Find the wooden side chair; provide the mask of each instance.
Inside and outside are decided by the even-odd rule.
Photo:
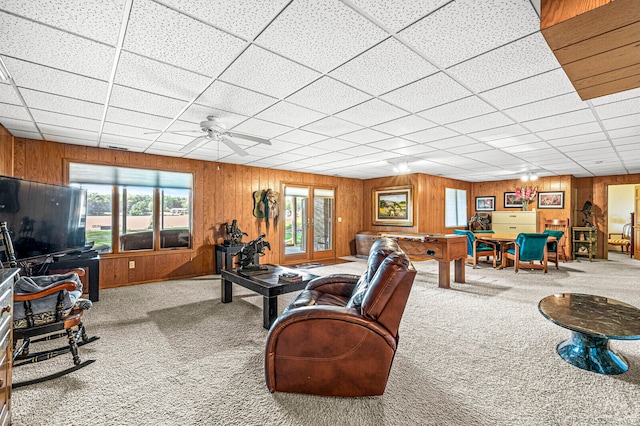
[[[57,378],[90,364],[95,360],[81,361],[78,351],[78,347],[94,341],[99,337],[89,337],[82,322],[83,313],[92,307],[91,301],[82,299],[82,283],[79,277],[84,275],[84,270],[79,269],[63,274],[17,277],[14,286],[13,321],[13,367],[44,361],[66,353],[71,353],[74,366],[70,368],[31,380],[13,383],[14,388]],[[6,262],[10,267],[18,267],[6,222],[1,222],[0,227],[0,243]],[[58,348],[32,352],[31,345],[58,338],[67,338],[67,344]]]
[[[563,263],[566,263],[566,241],[569,234],[569,219],[545,219],[543,223],[544,228],[543,232],[548,230],[553,231],[562,231],[562,237],[558,238],[556,235],[557,241],[556,248],[555,252],[558,259],[562,259]],[[557,261],[556,264],[557,267]]]
[[[559,267],[558,260],[560,256],[564,254],[560,247],[559,243],[561,242],[564,235],[564,231],[548,229],[543,231],[543,233],[555,238],[555,241],[551,241],[547,243],[547,248],[548,260],[554,262],[557,270]]]
[[[535,269],[542,269],[546,274],[548,271],[548,265],[547,244],[548,234],[539,233],[519,233],[514,243],[507,243],[507,247],[504,253],[506,263],[510,259],[514,261],[515,270],[516,274],[520,268]]]
[[[488,263],[490,255],[493,259],[493,266],[495,269],[499,251],[497,244],[493,242],[477,238],[472,231],[464,230],[454,230],[454,234],[463,235],[467,236],[468,261],[472,263],[474,270],[477,266],[478,260],[483,256],[485,256]]]
[[[621,251],[629,254],[631,243],[631,222],[624,225],[621,233],[608,233],[608,245],[621,246]]]

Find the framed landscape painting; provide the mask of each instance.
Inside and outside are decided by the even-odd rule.
[[[483,196],[481,197],[476,197],[475,200],[476,204],[475,209],[477,211],[494,211],[495,209],[495,196]]]
[[[523,203],[521,199],[517,197],[515,192],[505,192],[504,195],[504,208],[518,207],[522,208],[523,204]]]
[[[413,187],[410,185],[404,186],[377,188],[372,191],[373,198],[372,202],[373,208],[373,225],[380,225],[407,226],[413,226],[413,196],[412,198]]]
[[[538,209],[564,209],[564,191],[558,191],[554,192],[538,192]]]

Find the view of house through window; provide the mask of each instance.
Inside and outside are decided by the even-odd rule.
[[[115,221],[118,251],[142,250],[189,247],[191,239],[191,174],[72,163],[70,163],[70,184],[87,189],[87,223],[86,240],[97,246],[108,246],[113,252],[114,216],[118,219]],[[113,195],[117,195],[118,203],[114,209]],[[133,181],[144,185],[130,185]],[[159,231],[158,236],[153,232],[156,227]],[[158,227],[154,226],[154,220],[158,221]],[[155,240],[159,242],[156,247]]]
[[[446,188],[445,191],[445,227],[458,227],[467,225],[467,191],[458,189]]]

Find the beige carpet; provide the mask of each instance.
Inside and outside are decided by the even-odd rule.
[[[234,285],[234,303],[222,304],[217,276],[119,288],[101,291],[100,300],[86,316],[88,330],[102,339],[80,349],[84,359],[92,358],[98,361],[63,378],[12,391],[13,425],[470,425],[640,425],[640,341],[615,341],[611,344],[632,366],[627,373],[617,376],[605,376],[584,371],[567,364],[555,352],[555,346],[569,336],[569,332],[545,320],[536,309],[539,299],[557,292],[583,292],[607,296],[640,306],[640,262],[614,253],[609,261],[582,261],[563,264],[558,272],[496,270],[484,264],[477,270],[466,267],[467,284],[453,284],[451,291],[437,288],[436,262],[416,262],[418,273],[401,326],[401,339],[385,395],[379,397],[352,399],[269,393],[264,383],[263,356],[266,331],[262,327],[261,299]],[[71,366],[69,355],[42,364],[14,369],[14,381],[24,380],[51,369]],[[314,274],[323,275],[336,272],[362,273],[365,261],[353,258],[354,262],[311,269]],[[295,296],[291,294],[280,297],[280,309]]]

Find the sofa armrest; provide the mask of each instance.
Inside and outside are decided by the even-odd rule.
[[[306,290],[315,290],[322,293],[338,295],[345,297],[350,297],[360,277],[360,276],[348,274],[335,274],[314,279],[307,284]]]

